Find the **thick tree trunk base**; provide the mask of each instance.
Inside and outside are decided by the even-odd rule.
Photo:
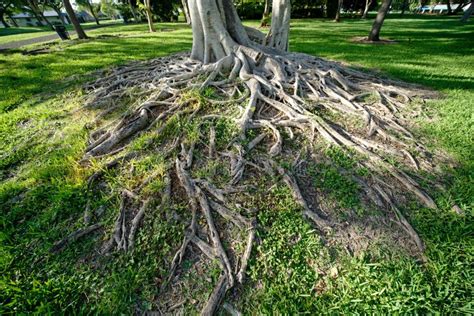
[[[220,266],[222,274],[207,302],[202,304],[202,314],[210,314],[218,308],[229,289],[244,282],[248,261],[252,252],[257,225],[251,203],[255,183],[264,178],[278,179],[287,186],[301,210],[301,214],[313,223],[323,238],[343,240],[349,230],[338,222],[334,215],[307,185],[302,186],[308,165],[317,157],[331,161],[322,148],[329,146],[355,159],[355,167],[369,171],[363,177],[352,170],[339,167],[340,173],[356,181],[367,203],[385,211],[383,216],[399,228],[392,228],[404,242],[402,246],[423,259],[424,244],[398,207],[405,197],[416,196],[426,207],[435,208],[435,203],[416,181],[421,171],[433,171],[432,157],[408,130],[404,116],[411,113],[410,101],[436,96],[431,91],[349,68],[337,63],[299,53],[271,53],[240,47],[232,54],[208,65],[189,59],[189,54],[181,54],[120,67],[86,87],[88,94],[87,107],[105,110],[98,122],[120,108],[120,103],[127,99],[134,103],[113,126],[105,126],[92,133],[84,159],[111,159],[103,169],[116,167],[134,156],[159,154],[166,162],[166,170],[150,174],[138,187],[122,190],[122,201],[110,239],[101,249],[104,254],[116,249],[126,251],[133,249],[135,234],[148,210],[147,206],[152,197],[145,188],[155,178],[162,178],[161,209],[174,199],[187,202],[189,214],[186,233],[171,263],[168,279],[162,285],[163,291],[174,281],[184,257],[193,249]],[[199,171],[211,162],[220,166],[223,177],[201,177]],[[224,243],[229,225],[241,235],[239,250],[233,246],[236,241]],[[233,137],[224,137],[218,130],[219,121],[235,126]],[[145,149],[134,149],[128,145],[139,136],[146,136]],[[183,127],[175,134],[168,129],[178,121]],[[91,185],[101,177],[95,173],[91,178]],[[368,220],[366,229],[372,225]],[[353,237],[344,241],[350,243]]]

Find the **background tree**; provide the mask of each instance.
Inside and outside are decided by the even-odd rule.
[[[270,8],[271,10],[270,4],[270,0],[265,0],[264,3],[264,8],[263,15],[261,21],[260,27],[266,27],[269,25],[270,19]]]
[[[61,21],[62,24],[65,25],[67,24],[65,20],[64,16],[61,10],[63,8],[63,4],[62,0],[47,0],[43,3],[47,6],[54,10],[58,16]]]
[[[118,10],[118,5],[116,4],[111,0],[101,0],[100,5],[100,12],[108,17],[112,19],[116,19],[117,18]]]
[[[139,3],[139,7],[143,10],[147,19],[148,24],[149,28],[149,32],[156,32],[156,29],[154,25],[153,18],[153,13],[151,7],[151,0],[143,0],[143,3]]]
[[[470,2],[470,6],[464,13],[460,21],[464,23],[468,21],[468,20],[472,14],[474,10],[474,1],[472,0]]]
[[[365,5],[363,13],[361,17],[362,19],[366,19],[368,14],[369,10],[373,3],[373,0],[366,0],[365,3]]]
[[[335,17],[334,20],[336,22],[340,22],[341,10],[342,10],[343,0],[338,0],[338,4]]]
[[[38,0],[23,0],[20,2],[23,6],[27,7],[30,12],[34,15],[38,22],[42,25],[48,25],[53,29],[54,29],[53,25],[50,23],[48,19],[44,16],[43,11],[44,11],[40,6],[40,4]]]
[[[392,0],[383,0],[383,1],[379,9],[376,17],[372,26],[372,28],[369,34],[368,39],[370,41],[379,41],[380,39],[380,32],[385,19],[388,12],[389,11]]]
[[[100,25],[99,20],[97,15],[98,9],[94,8],[95,5],[90,1],[92,0],[75,0],[77,4],[79,7],[87,12],[92,15],[97,25]]]
[[[12,4],[12,1],[10,0],[0,0],[0,21],[4,26],[5,28],[9,28],[10,26],[6,20],[5,21],[5,16],[10,8]]]
[[[64,7],[74,28],[79,39],[87,39],[87,35],[86,34],[82,28],[69,0],[62,0],[63,2]]]
[[[190,25],[191,24],[191,20],[190,16],[189,11],[187,0],[181,0],[181,4],[183,13],[186,23]]]

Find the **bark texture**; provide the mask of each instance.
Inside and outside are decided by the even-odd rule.
[[[184,16],[187,24],[190,25],[191,23],[191,19],[189,11],[188,2],[188,0],[181,0],[181,3]]]
[[[88,38],[86,34],[82,28],[77,18],[69,0],[63,0],[63,4],[66,11],[79,39],[86,39]]]
[[[267,38],[267,46],[268,46],[284,51],[289,51],[289,32],[290,26],[291,4],[291,0],[273,0],[272,9],[272,14],[271,27],[270,32]]]
[[[336,15],[334,21],[336,22],[340,22],[341,10],[342,10],[343,0],[338,0],[338,7],[336,13]]]

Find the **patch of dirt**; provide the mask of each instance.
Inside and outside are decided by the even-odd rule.
[[[379,45],[394,44],[398,44],[399,42],[395,40],[385,39],[381,39],[378,41],[371,41],[366,37],[354,37],[350,39],[350,42],[364,44],[374,44]]]

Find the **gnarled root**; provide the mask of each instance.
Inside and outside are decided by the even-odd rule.
[[[218,262],[223,271],[201,314],[208,315],[214,313],[226,292],[237,283],[243,283],[255,239],[257,224],[255,219],[243,215],[247,211],[232,207],[232,194],[243,190],[247,195],[249,186],[238,186],[242,182],[265,173],[276,175],[286,184],[305,215],[317,226],[322,234],[332,230],[333,220],[314,206],[308,205],[296,178],[291,171],[277,161],[292,156],[291,147],[296,148],[298,155],[306,150],[314,153],[322,142],[330,144],[357,160],[359,165],[367,169],[373,179],[388,177],[396,184],[396,190],[413,194],[428,207],[437,207],[434,202],[409,173],[431,170],[430,156],[407,129],[407,123],[399,114],[407,110],[406,105],[414,98],[431,97],[432,93],[422,88],[401,83],[349,68],[337,63],[302,54],[288,53],[238,46],[233,53],[212,64],[205,65],[191,60],[183,54],[120,68],[87,87],[90,93],[88,106],[105,107],[131,93],[138,101],[111,130],[106,128],[94,134],[86,151],[86,159],[113,154],[126,148],[131,139],[140,133],[161,133],[171,117],[178,115],[187,116],[187,121],[196,123],[197,131],[191,139],[178,136],[182,151],[170,150],[168,167],[174,170],[187,199],[190,216],[184,238],[171,263],[169,277],[162,289],[171,281],[187,252],[192,247],[199,249],[205,257]],[[104,253],[115,247],[125,250],[133,247],[135,235],[149,201],[123,190],[121,204],[111,239],[104,247]],[[423,242],[381,185],[370,186],[368,181],[356,178],[369,199],[380,208],[388,208],[393,211],[398,222],[418,247],[420,251],[424,250]],[[194,167],[211,160],[226,162],[229,176],[225,184],[194,176]],[[223,221],[231,224],[247,236],[238,242],[245,244],[243,252],[236,254],[234,250],[224,247],[221,225]],[[219,144],[218,131],[215,120],[231,120],[237,129],[236,135],[225,145]],[[203,126],[209,126],[208,137],[202,134]],[[200,96],[188,97],[195,90]],[[131,209],[138,210],[131,220]],[[209,98],[209,90],[214,92],[214,96]],[[292,146],[288,146],[287,138],[291,139]],[[172,191],[168,188],[168,198]]]

